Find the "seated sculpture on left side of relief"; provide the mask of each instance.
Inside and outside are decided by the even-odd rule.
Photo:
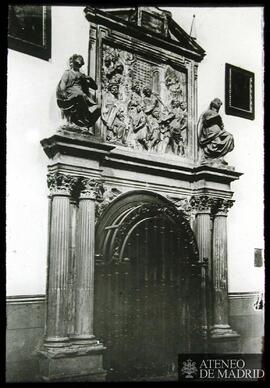
[[[62,112],[62,116],[67,122],[66,129],[72,129],[79,132],[84,132],[89,134],[93,134],[93,127],[95,123],[100,116],[101,110],[100,106],[95,102],[90,93],[89,89],[97,90],[97,86],[94,80],[80,71],[80,69],[84,64],[84,58],[80,55],[74,54],[69,58],[70,69],[66,70],[58,84],[56,93],[57,103]]]

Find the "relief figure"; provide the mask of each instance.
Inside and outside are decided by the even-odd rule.
[[[171,134],[171,142],[172,152],[177,155],[184,155],[187,141],[187,105],[185,101],[180,101],[176,99],[171,101],[171,111],[174,117],[170,124]]]

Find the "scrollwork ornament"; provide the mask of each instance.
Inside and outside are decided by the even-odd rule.
[[[47,184],[49,189],[50,195],[50,196],[59,195],[63,195],[70,196],[73,188],[77,182],[78,178],[73,176],[57,173],[49,173],[47,176]]]

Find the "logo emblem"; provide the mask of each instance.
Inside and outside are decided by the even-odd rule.
[[[194,376],[197,373],[198,369],[196,368],[196,364],[194,361],[193,363],[191,359],[187,359],[189,360],[183,362],[183,366],[181,370],[182,374],[185,375],[185,378],[194,378],[193,374]]]

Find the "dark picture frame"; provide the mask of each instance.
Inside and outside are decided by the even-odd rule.
[[[252,120],[254,120],[255,116],[254,105],[254,84],[255,80],[254,73],[232,65],[227,63],[225,65],[225,114],[240,117]]]
[[[51,6],[31,5],[9,5],[8,26],[8,48],[33,56],[46,60],[51,59]]]

